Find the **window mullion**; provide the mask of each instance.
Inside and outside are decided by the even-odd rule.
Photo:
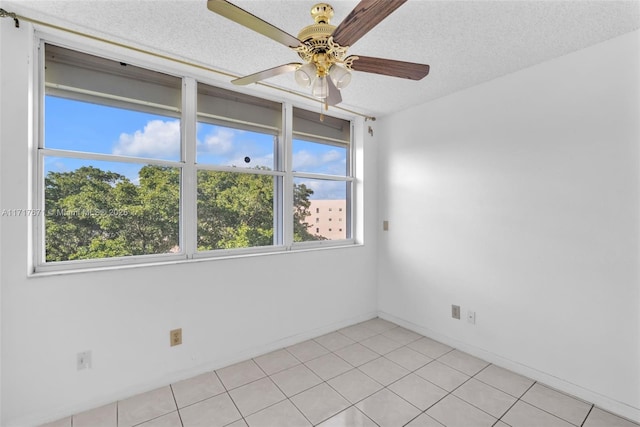
[[[180,231],[182,248],[188,258],[192,258],[197,249],[197,181],[196,158],[197,120],[197,83],[195,79],[187,77],[183,79],[181,134],[182,139],[181,152],[184,165],[182,171]]]
[[[293,107],[289,104],[283,104],[284,111],[283,118],[283,151],[282,156],[284,162],[283,166],[286,173],[283,180],[282,202],[281,206],[283,206],[282,210],[283,242],[288,249],[292,246],[294,238],[293,209],[294,204],[293,195],[293,185],[294,181],[292,172],[293,166],[293,156],[292,152],[293,138]]]

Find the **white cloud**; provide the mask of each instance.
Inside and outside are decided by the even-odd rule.
[[[143,130],[137,130],[133,134],[123,133],[120,136],[118,141],[113,150],[113,153],[119,155],[170,159],[176,159],[180,157],[180,122],[176,120],[169,121],[153,120],[147,123]]]
[[[334,181],[306,179],[296,180],[296,184],[305,184],[307,187],[312,189],[314,193],[311,197],[312,200],[331,200],[344,199],[346,196],[345,192],[346,190],[346,186],[345,182],[338,181]]]
[[[341,175],[345,172],[345,159],[344,154],[337,150],[332,150],[322,153],[313,153],[306,150],[299,150],[293,154],[293,160],[294,170],[319,173],[325,173]]]
[[[235,132],[228,129],[216,128],[214,132],[206,135],[204,141],[198,141],[198,151],[218,155],[223,155],[231,153],[234,148],[234,142]]]

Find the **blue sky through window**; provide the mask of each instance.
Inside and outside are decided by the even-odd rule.
[[[48,95],[45,99],[45,148],[115,155],[139,158],[150,158],[175,161],[180,161],[180,120],[173,117],[67,99]],[[197,162],[203,164],[248,167],[263,166],[274,169],[274,136],[202,123],[197,124]],[[295,139],[293,146],[294,171],[344,176],[346,172],[346,148]],[[44,172],[67,172],[89,165],[125,175],[134,183],[138,183],[138,172],[145,162],[137,163],[114,162],[58,157],[45,157]],[[315,191],[311,199],[345,199],[345,182],[298,179],[295,182],[304,182]]]

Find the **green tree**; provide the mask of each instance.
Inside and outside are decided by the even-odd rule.
[[[45,178],[46,234],[46,261],[57,261],[166,253],[176,249],[179,243],[180,185],[180,169],[157,166],[145,166],[140,169],[137,185],[122,175],[88,166],[69,172],[49,172]],[[269,175],[198,170],[197,207],[198,250],[205,250],[273,245],[274,231],[274,183],[277,178]],[[303,184],[294,186],[294,241],[320,240],[324,238],[309,233],[305,219],[309,215],[310,197],[314,192]]]
[[[294,241],[296,242],[316,240],[325,240],[324,237],[310,233],[308,229],[310,225],[306,222],[306,218],[311,215],[309,208],[311,203],[309,199],[313,192],[313,190],[309,188],[304,184],[294,184]]]

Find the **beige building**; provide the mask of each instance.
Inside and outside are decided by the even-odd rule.
[[[346,239],[347,235],[347,221],[346,202],[343,198],[336,200],[311,200],[311,204],[309,210],[311,215],[306,218],[306,222],[309,224],[308,228],[309,232],[315,235],[320,235],[330,240]]]

